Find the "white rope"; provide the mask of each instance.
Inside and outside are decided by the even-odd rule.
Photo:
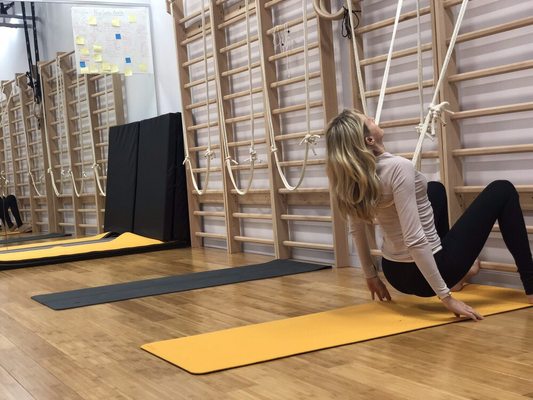
[[[204,155],[207,163],[206,168],[207,170],[203,189],[200,189],[196,178],[190,158],[186,125],[182,114],[183,137],[184,143],[185,156],[183,164],[189,169],[191,177],[191,181],[196,191],[199,195],[203,195],[207,190],[209,182],[211,167],[210,168],[212,157],[213,159],[215,155],[211,148],[211,134],[210,107],[209,103],[210,99],[209,94],[209,81],[207,65],[206,23],[204,0],[201,0],[202,33],[204,56],[204,73],[206,85],[206,97],[207,115],[208,121],[207,125],[208,133],[208,145]],[[210,2],[208,5],[208,10],[210,14],[211,28],[211,34],[214,35],[212,12]],[[170,0],[170,9],[174,24],[175,23],[174,10],[174,4],[175,0]]]
[[[422,41],[421,36],[421,25],[420,4],[420,0],[416,0],[417,29],[417,61],[418,75],[418,91],[420,111],[419,126],[423,126],[422,125],[424,119],[424,115],[423,80],[423,69],[422,50],[421,46]]]
[[[402,8],[403,4],[403,0],[399,0],[398,2],[393,31],[386,64],[382,82],[381,87],[377,108],[375,115],[375,124],[379,125],[384,99],[389,73],[391,63],[394,44]],[[355,35],[352,35],[354,41],[355,39]]]
[[[250,27],[249,18],[249,12],[246,12],[246,33],[247,53],[249,88],[249,96],[251,112],[250,116],[251,128],[251,142],[249,151],[250,157],[250,172],[247,184],[245,185],[245,189],[240,189],[237,184],[232,167],[232,163],[238,165],[238,162],[230,157],[230,152],[227,133],[223,100],[222,95],[218,67],[218,50],[215,45],[214,36],[212,34],[212,50],[215,69],[215,77],[217,89],[217,101],[219,117],[219,122],[222,129],[222,138],[225,155],[225,165],[232,183],[236,191],[240,195],[246,195],[250,189],[254,176],[255,168],[255,163],[257,160],[257,153],[255,149],[255,118],[253,94],[252,64],[251,59]],[[211,17],[211,33],[215,30],[213,19]],[[245,0],[245,10],[248,10],[248,6],[249,0]]]
[[[9,105],[12,99],[13,91],[11,90],[8,98],[7,97],[3,107],[2,108],[0,116],[0,122],[2,127],[4,138],[6,133],[5,129],[6,125],[9,127],[8,115],[9,111]],[[0,179],[3,183],[2,184],[2,194],[5,198],[6,194],[6,190],[8,186],[9,182],[6,175],[7,173],[7,160],[4,160],[4,165],[5,169],[0,170]],[[4,85],[2,85],[2,93],[4,93]]]
[[[356,73],[360,98],[361,99],[362,111],[366,116],[368,113],[366,102],[365,86],[363,81],[363,77],[358,48],[355,36],[355,25],[353,17],[353,13],[352,2],[349,0],[347,2],[349,18],[351,33],[351,41],[353,49],[354,60],[357,73]]]
[[[306,102],[307,122],[308,132],[299,144],[305,143],[305,151],[303,164],[297,184],[294,186],[290,185],[281,167],[276,145],[275,134],[272,119],[272,112],[268,93],[270,89],[266,77],[265,67],[266,63],[263,52],[261,50],[260,57],[263,89],[264,107],[267,117],[267,121],[271,147],[270,151],[274,154],[275,163],[280,177],[284,185],[288,190],[293,191],[297,189],[301,184],[305,175],[307,165],[309,149],[312,145],[316,145],[319,135],[311,135],[309,132],[310,121],[309,114],[309,101]],[[305,0],[302,0],[303,16],[304,42],[305,85],[306,87],[306,98],[309,99],[309,92],[308,49],[307,42],[308,40],[307,21],[307,5]],[[259,44],[260,48],[263,48],[262,33],[262,23],[259,14],[257,17]]]
[[[42,195],[38,189],[35,181],[34,176],[31,170],[30,148],[29,143],[29,136],[28,131],[29,131],[27,119],[23,118],[24,135],[25,141],[26,157],[26,161],[28,170],[29,182],[33,187],[37,195],[37,196],[41,197]],[[20,98],[21,107],[26,107],[22,103],[22,97],[18,97]],[[22,91],[23,89],[18,88]],[[18,81],[17,84],[18,86]]]
[[[78,125],[78,131],[80,148],[81,176],[80,190],[78,191],[72,169],[69,170],[70,175],[73,187],[76,197],[80,197],[83,192],[85,179],[87,176],[84,170],[85,163],[84,158],[84,147],[83,132],[81,110],[81,104],[80,80],[80,76],[76,74],[76,85],[77,91],[76,106]]]
[[[439,104],[435,104],[437,100],[439,92],[445,77],[449,62],[450,62],[455,45],[466,10],[469,0],[463,0],[454,28],[443,64],[440,69],[439,73],[439,77],[432,100],[429,106],[429,109],[419,133],[419,138],[415,150],[412,161],[416,168],[420,170],[421,162],[421,152],[424,139],[427,135],[430,124],[432,128],[431,135],[435,136],[435,128],[436,120],[440,118],[443,111],[448,103],[443,101]]]

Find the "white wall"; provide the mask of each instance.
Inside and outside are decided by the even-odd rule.
[[[16,73],[20,73],[28,71],[28,63],[26,53],[26,49],[25,38],[23,29],[14,28],[0,27],[0,80],[9,80],[14,79]]]

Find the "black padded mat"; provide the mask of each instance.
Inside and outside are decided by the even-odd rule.
[[[32,299],[55,310],[61,310],[137,298],[191,290],[249,281],[276,277],[320,270],[331,267],[327,265],[314,264],[287,260],[274,260],[266,263],[180,275],[95,287],[33,296]]]

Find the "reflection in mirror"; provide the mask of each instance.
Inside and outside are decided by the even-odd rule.
[[[3,2],[0,11],[0,78],[2,82],[0,97],[0,190],[1,198],[0,217],[2,229],[1,245],[17,245],[24,239],[37,239],[46,234],[86,236],[102,232],[104,221],[109,127],[157,116],[157,105],[148,7],[86,5],[61,3],[40,3]]]

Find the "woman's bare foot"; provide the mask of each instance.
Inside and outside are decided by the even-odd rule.
[[[476,259],[468,272],[464,278],[450,289],[453,292],[457,292],[463,289],[466,285],[468,280],[479,273],[480,267],[480,260],[476,258]],[[533,303],[533,295],[529,302]]]

